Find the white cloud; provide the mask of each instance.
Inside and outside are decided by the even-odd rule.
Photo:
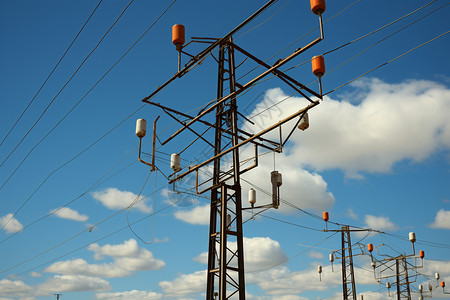
[[[64,274],[75,275],[85,275],[93,277],[103,277],[107,278],[122,277],[128,276],[131,274],[129,270],[124,269],[117,266],[113,263],[107,264],[90,264],[82,258],[64,261],[60,261],[53,264],[45,269],[44,272]]]
[[[144,200],[141,200],[145,197],[140,196],[138,200],[138,195],[128,191],[121,191],[116,188],[108,188],[104,190],[92,193],[93,198],[101,202],[107,208],[116,210],[125,209],[133,203],[135,203],[132,208],[138,210],[144,213],[149,213],[153,209],[149,206],[147,206]]]
[[[139,248],[137,243],[133,238],[118,245],[108,245],[100,246],[97,244],[90,245],[88,249],[94,252],[95,259],[101,259],[105,256],[113,257],[113,262],[101,264],[90,264],[83,259],[76,259],[56,262],[45,269],[44,272],[55,273],[69,275],[86,275],[94,277],[102,277],[109,278],[130,276],[136,271],[159,270],[165,266],[165,262],[155,258],[151,252],[143,248]]]
[[[38,286],[38,290],[46,291],[50,293],[59,292],[64,292],[73,291],[77,292],[84,291],[106,291],[112,289],[109,283],[103,279],[81,275],[56,275],[49,279],[43,284]]]
[[[374,229],[384,231],[384,230],[389,231],[393,231],[398,230],[398,226],[391,222],[388,217],[379,216],[381,217],[379,217],[371,215],[366,215],[365,218],[365,222],[368,227]]]
[[[197,206],[190,210],[180,210],[174,213],[175,218],[190,224],[197,225],[209,225],[210,219],[210,206],[208,203],[207,205],[201,206]]]
[[[83,215],[79,214],[76,210],[71,209],[67,207],[61,207],[57,209],[51,211],[51,213],[53,213],[57,216],[61,218],[66,219],[83,222],[86,221],[87,221],[88,217],[87,215]]]
[[[390,172],[395,163],[405,160],[421,162],[437,150],[450,148],[450,90],[434,82],[422,80],[412,80],[397,84],[388,84],[376,79],[360,80],[355,84],[359,93],[365,91],[364,98],[357,104],[351,104],[352,99],[338,101],[328,97],[309,112],[310,128],[303,132],[296,131],[291,138],[292,144],[288,146],[289,158],[292,163],[310,166],[316,170],[341,169],[350,177],[361,177],[360,172],[379,173]],[[293,97],[277,105],[277,110],[270,116],[266,115],[263,119],[257,117],[253,120],[266,125],[277,122],[282,118],[305,106],[305,100]],[[267,92],[264,100],[251,115],[258,111],[282,100],[288,96],[279,89],[272,89]],[[273,132],[271,137],[276,138],[278,132]]]
[[[309,251],[308,253],[308,257],[316,259],[323,259],[324,257],[324,256],[321,252],[313,251]]]
[[[282,249],[278,241],[273,240],[268,237],[257,237],[249,238],[243,237],[244,251],[244,257],[246,272],[253,272],[272,268],[287,261],[288,258]],[[207,259],[208,255],[206,251],[197,256],[193,260],[203,264],[207,264]],[[230,250],[235,251],[237,246],[235,242],[228,241],[227,246]]]
[[[23,227],[23,226],[18,220],[13,217],[13,214],[8,214],[3,217],[0,218],[0,223],[1,227],[5,227],[2,229],[4,230],[8,233],[14,233],[22,231]]]
[[[205,287],[206,283],[206,271],[199,271],[189,274],[182,274],[180,275],[172,281],[163,281],[159,282],[159,286],[163,289],[164,293],[171,299],[181,299],[182,296],[191,294],[204,292]]]
[[[347,213],[347,214],[350,218],[354,220],[358,220],[358,216],[357,215],[354,211],[353,208],[348,208]]]
[[[32,272],[31,271],[30,276],[36,278],[42,277],[42,274],[41,274],[37,272]]]
[[[253,272],[268,269],[286,262],[288,258],[282,249],[278,241],[273,240],[268,237],[256,237],[252,238],[243,238],[244,246],[244,259],[246,267],[246,272]],[[230,249],[236,249],[236,245],[233,243],[229,244]]]
[[[0,279],[0,294],[1,296],[10,297],[22,297],[29,296],[33,294],[33,289],[32,287],[25,284],[24,282],[17,280],[2,279],[1,281]]]
[[[294,160],[291,160],[292,156],[286,153],[276,155],[276,168],[282,175],[282,184],[279,189],[281,201],[279,208],[276,212],[285,213],[290,213],[296,210],[292,207],[285,204],[283,200],[287,201],[297,207],[304,209],[313,209],[317,211],[325,211],[332,207],[334,203],[334,197],[332,193],[328,191],[328,186],[324,179],[318,173],[311,173],[301,168],[300,164]],[[267,192],[272,193],[270,174],[273,170],[273,160],[272,156],[264,156],[259,159],[259,167],[242,176],[242,198],[244,206],[249,206],[248,201],[248,190],[256,185],[256,195],[257,201],[256,205],[272,204],[272,197],[261,192],[257,189],[262,189]]]
[[[154,292],[148,291],[143,291],[133,290],[131,291],[122,292],[110,293],[99,293],[95,295],[95,298],[98,299],[125,300],[143,300],[158,299],[162,299],[162,295]]]
[[[440,209],[436,214],[434,222],[431,224],[430,225],[431,228],[450,229],[450,211],[447,211],[443,209]]]

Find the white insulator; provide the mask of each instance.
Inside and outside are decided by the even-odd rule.
[[[435,273],[435,277],[437,281],[438,280],[440,279],[440,274],[439,273]]]
[[[334,256],[332,252],[329,256],[329,258],[330,262],[334,262]]]
[[[138,119],[136,123],[136,134],[139,138],[143,138],[146,134],[146,120],[144,119]]]
[[[181,170],[180,159],[180,155],[177,153],[173,153],[171,156],[170,166],[173,171],[176,172],[180,171]]]
[[[433,287],[429,282],[428,284],[428,288],[430,292],[432,291]]]
[[[423,287],[420,283],[419,287],[419,291],[422,292],[423,288]]]
[[[304,131],[305,130],[309,127],[309,120],[308,113],[306,112],[301,119],[300,124],[298,126],[299,129]]]
[[[386,288],[389,289],[390,289],[391,285],[389,282],[386,282]]]
[[[410,242],[414,243],[415,241],[416,243],[416,237],[414,232],[410,232],[409,234],[409,238]]]
[[[372,261],[371,264],[371,265],[374,269],[376,267],[376,263]]]
[[[322,273],[322,267],[320,264],[318,267],[318,272],[319,274]]]
[[[252,188],[250,188],[249,193],[249,203],[253,206],[256,202],[256,191]]]

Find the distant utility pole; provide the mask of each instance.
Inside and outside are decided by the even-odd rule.
[[[342,248],[341,252],[342,268],[343,292],[343,299],[345,300],[352,299],[356,300],[356,290],[354,273],[353,262],[352,243],[351,245],[350,231],[349,226],[344,226],[341,228]]]
[[[57,300],[59,300],[59,299],[62,294],[53,294],[55,295]]]
[[[245,284],[242,210],[248,209],[278,208],[279,202],[278,194],[273,197],[272,203],[260,206],[243,207],[240,179],[240,175],[258,166],[258,148],[264,148],[279,153],[297,127],[303,130],[308,126],[302,124],[307,118],[307,111],[320,103],[318,100],[311,100],[308,94],[321,99],[323,94],[315,92],[278,69],[323,39],[323,32],[321,15],[325,8],[324,0],[311,1],[312,11],[319,16],[320,36],[305,46],[297,49],[291,55],[279,60],[273,65],[269,65],[233,42],[233,35],[277,1],[271,0],[222,38],[193,38],[186,46],[191,43],[210,44],[207,48],[196,55],[190,55],[184,51],[184,26],[177,24],[172,29],[172,40],[178,52],[178,72],[142,101],[160,108],[173,119],[181,124],[181,128],[160,144],[164,145],[187,129],[197,137],[182,152],[195,142],[201,140],[211,147],[214,154],[202,162],[183,170],[178,152],[171,155],[171,167],[174,173],[167,177],[169,182],[176,190],[176,183],[188,175],[196,172],[195,190],[198,195],[209,191],[211,196],[208,262],[206,296],[207,300],[235,298],[241,300],[245,300]],[[274,75],[309,101],[308,105],[276,123],[258,132],[247,132],[238,127],[238,115],[254,124],[238,111],[237,96],[268,75]],[[183,76],[209,56],[212,55],[218,64],[217,97],[211,105],[204,108],[194,117],[150,100],[173,81]],[[259,75],[244,84],[238,83],[236,77],[236,53],[255,62],[267,69]],[[253,143],[255,151],[253,158],[255,164],[243,169],[239,155],[240,148]],[[320,78],[325,71],[323,57],[317,55],[312,61],[314,74],[319,77],[319,87],[322,91]],[[212,177],[199,183],[201,167],[213,166]],[[297,120],[292,130],[283,138],[281,131],[281,126],[292,120]],[[137,125],[136,133],[141,140],[145,135],[145,120],[139,119]],[[275,193],[281,184],[281,174],[275,171],[271,175]],[[279,140],[269,140],[263,135],[275,130],[279,130]],[[203,134],[211,128],[215,129],[213,143],[207,140]],[[186,54],[192,58],[181,69],[181,53]],[[193,128],[194,123],[208,126],[206,130],[200,132]],[[139,160],[157,170],[154,161],[150,163],[141,160],[139,152]],[[223,164],[224,159],[229,159],[230,164]],[[179,121],[180,117],[188,121]],[[218,52],[218,57],[214,57]]]
[[[371,230],[367,229],[350,229],[350,226],[344,224],[340,229],[334,230],[329,230],[327,225],[324,231],[327,232],[341,232],[341,249],[333,251],[333,252],[330,256],[330,261],[333,262],[335,258],[337,259],[341,259],[342,267],[342,278],[343,300],[350,300],[348,299],[356,300],[357,298],[356,285],[354,272],[353,259],[354,256],[352,248],[351,237],[351,232],[366,232]],[[328,212],[323,212],[323,220],[327,223],[329,220],[329,216]],[[362,255],[366,254],[364,248],[361,244],[357,243],[360,248],[360,253],[356,255]]]
[[[397,299],[411,299],[411,293],[410,284],[416,282],[416,277],[420,275],[416,270],[423,267],[424,251],[419,251],[418,257],[415,252],[414,244],[416,241],[415,232],[409,232],[409,239],[412,244],[413,250],[413,254],[402,254],[395,257],[391,257],[389,256],[379,260],[375,260],[371,254],[372,265],[374,269],[376,279],[380,282],[384,279],[396,279],[392,283],[386,280],[386,287],[389,289],[395,285],[396,289]],[[416,262],[417,258],[421,259],[422,262],[419,266]],[[368,244],[369,249],[373,249],[373,244]],[[376,269],[380,270],[378,276],[375,271]],[[414,271],[411,275],[410,271]],[[421,286],[420,286],[420,293],[422,288]],[[414,263],[410,262],[412,259]],[[386,271],[388,274],[385,275]]]

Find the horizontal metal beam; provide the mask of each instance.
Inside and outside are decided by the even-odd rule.
[[[179,180],[183,178],[187,175],[210,163],[216,159],[225,155],[229,153],[235,149],[240,147],[252,141],[262,135],[267,133],[274,129],[291,120],[320,103],[321,102],[317,101],[313,103],[293,114],[271,126],[262,131],[243,141],[225,150],[211,158],[210,158],[203,162],[197,165],[190,167],[189,170],[182,174],[181,174],[169,181],[169,184]]]
[[[172,77],[167,81],[160,86],[153,92],[141,101],[146,102],[157,94],[173,81],[177,78],[181,77],[186,73],[199,61],[204,58],[216,47],[222,43],[230,38],[230,37],[241,29],[256,17],[273,4],[279,0],[272,0],[269,1],[253,14],[236,27],[223,37],[219,39],[213,43],[197,55],[191,59],[189,63],[185,65],[185,67],[178,72]]]
[[[186,126],[189,126],[200,119],[202,117],[227,100],[238,95],[258,81],[263,78],[269,74],[273,73],[275,70],[291,60],[300,54],[313,46],[322,40],[321,38],[317,38],[317,39],[310,43],[304,47],[298,49],[292,54],[284,59],[282,59],[279,63],[272,67],[267,70],[244,85],[239,89],[229,94],[221,99],[217,99],[217,102],[212,105],[186,124]],[[164,142],[166,143],[171,140],[182,132],[183,132],[186,127],[182,127]],[[144,103],[149,101],[144,99]]]

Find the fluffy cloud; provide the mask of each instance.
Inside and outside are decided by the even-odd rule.
[[[149,291],[143,291],[134,290],[130,291],[113,293],[99,293],[95,295],[96,300],[97,299],[124,300],[139,300],[162,299],[163,295],[153,292]]]
[[[181,299],[182,296],[192,294],[204,292],[206,284],[206,271],[199,271],[189,274],[182,274],[180,275],[172,281],[163,281],[159,282],[159,286],[163,289],[164,293],[168,296],[169,299]]]
[[[324,179],[318,173],[311,173],[301,168],[300,164],[294,160],[291,160],[291,155],[285,153],[276,155],[276,168],[282,175],[282,184],[279,189],[281,201],[279,208],[276,212],[285,213],[291,213],[294,209],[283,201],[287,201],[295,206],[304,209],[312,209],[318,211],[325,211],[334,205],[334,197],[332,193],[328,191],[328,186]],[[270,174],[273,170],[273,157],[265,156],[259,159],[259,166],[248,174],[242,176],[243,205],[249,206],[247,202],[249,197],[246,192],[252,187],[256,189],[257,205],[272,204],[272,197],[258,190],[261,189],[271,194],[272,190]]]
[[[324,256],[321,252],[311,251],[308,254],[308,255],[310,258],[319,259],[323,259],[324,257]]]
[[[113,257],[113,263],[95,264],[90,264],[83,259],[76,259],[65,261],[60,261],[51,265],[44,270],[46,272],[63,274],[68,275],[86,275],[94,277],[102,277],[109,278],[131,276],[135,271],[158,270],[165,266],[164,261],[155,258],[151,252],[143,248],[139,248],[137,243],[133,238],[118,245],[108,245],[100,246],[97,244],[90,245],[88,249],[94,252],[95,258],[99,260],[106,256]]]
[[[434,222],[431,224],[430,225],[431,228],[450,229],[450,211],[447,211],[443,209],[441,209],[436,214]]]
[[[111,289],[110,284],[106,281],[102,279],[98,278],[81,275],[57,275],[47,280],[44,284],[38,286],[38,290],[47,291],[50,293],[57,291],[59,292],[78,291],[106,291]]]
[[[92,193],[93,198],[101,202],[107,208],[116,210],[125,209],[133,203],[136,203],[133,205],[133,209],[137,209],[144,213],[148,213],[152,211],[151,207],[146,205],[145,201],[142,201],[144,197],[140,196],[138,200],[138,195],[128,191],[121,191],[116,188],[108,188],[104,190]]]
[[[29,296],[33,294],[33,289],[32,287],[25,284],[24,282],[17,280],[2,279],[1,281],[0,279],[0,296],[10,297],[22,297]]]
[[[207,205],[201,206],[197,206],[190,210],[180,210],[176,212],[175,212],[174,216],[178,219],[187,223],[195,225],[209,225],[210,219],[210,206],[208,203]]]
[[[289,260],[278,242],[267,237],[261,237],[247,238],[243,237],[244,251],[244,259],[246,268],[246,272],[254,272],[272,268]],[[207,253],[205,252],[194,258],[195,261],[205,264],[207,264]],[[235,252],[236,249],[236,242],[229,242],[227,244],[228,248]]]
[[[0,224],[3,229],[4,230],[8,233],[13,233],[20,232],[23,228],[23,226],[18,220],[13,217],[13,214],[8,214],[3,217],[0,217]]]
[[[379,217],[371,215],[366,215],[365,217],[365,221],[366,225],[370,228],[379,230],[384,231],[393,231],[398,230],[398,226],[391,222],[388,217]]]
[[[67,207],[61,207],[50,212],[54,213],[57,216],[61,218],[66,219],[83,222],[86,221],[87,221],[88,217],[87,215],[83,215],[79,214],[76,210],[71,209]]]
[[[450,90],[434,82],[422,80],[412,80],[397,84],[388,84],[376,79],[358,81],[358,93],[365,92],[363,99],[356,104],[352,104],[352,99],[337,100],[327,97],[320,105],[309,112],[310,128],[304,132],[292,134],[292,144],[288,148],[290,161],[294,164],[298,163],[309,166],[317,170],[334,169],[342,169],[349,177],[359,177],[361,172],[377,173],[391,171],[394,164],[403,160],[422,161],[428,157],[436,150],[450,147]],[[278,102],[276,111],[269,116],[266,112],[264,118],[260,115],[253,120],[265,125],[277,122],[284,117],[305,106],[304,99],[292,97],[281,103],[280,102],[288,96],[279,89],[274,89],[267,92],[264,99],[250,116]],[[272,133],[274,139],[278,133]]]

